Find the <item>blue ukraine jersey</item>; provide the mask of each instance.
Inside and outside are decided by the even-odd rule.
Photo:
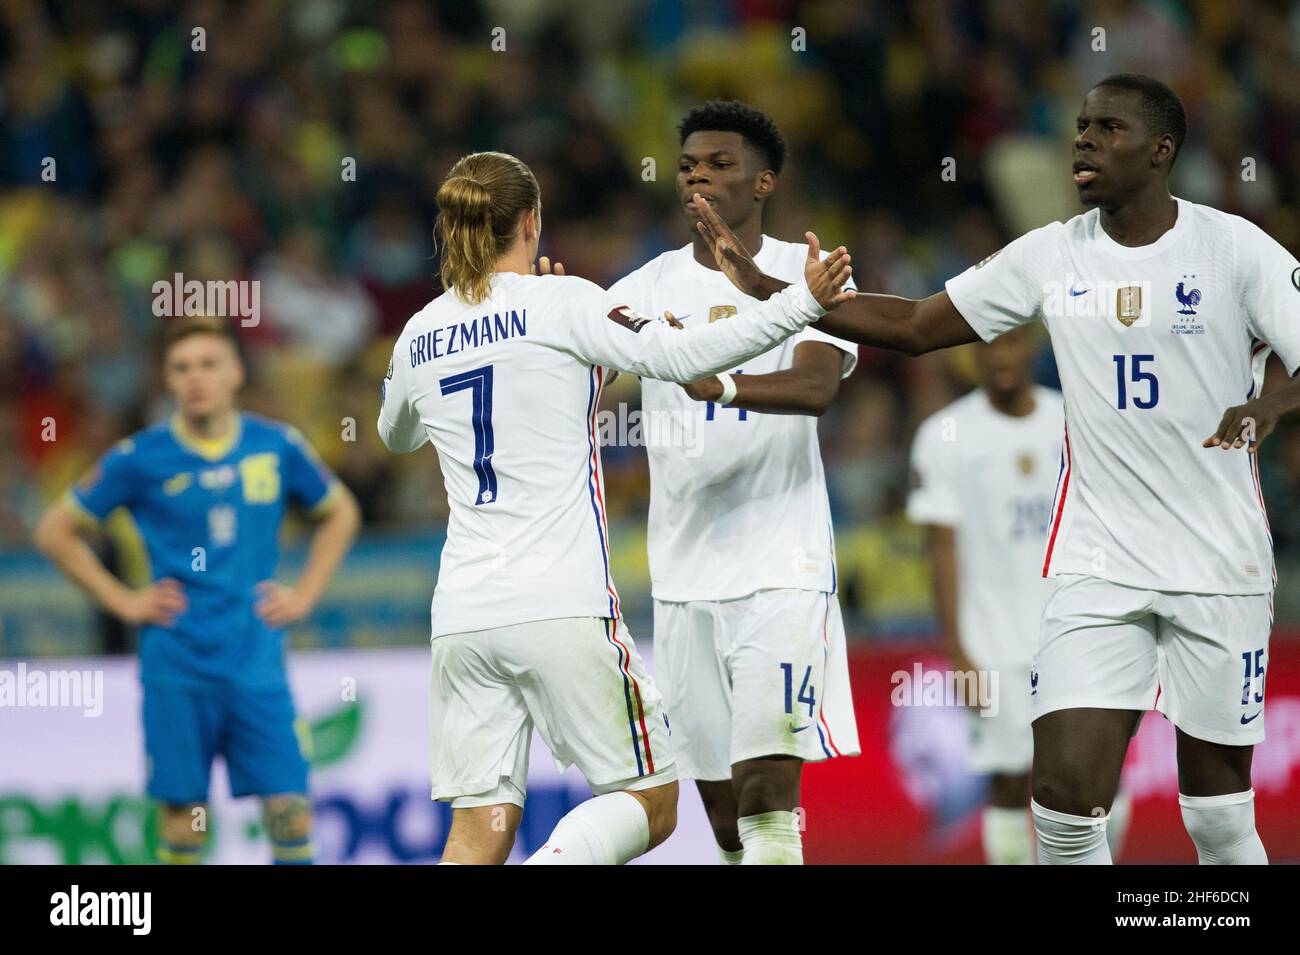
[[[278,534],[288,502],[312,509],[324,504],[334,479],[295,428],[253,415],[239,414],[234,436],[217,446],[186,437],[177,421],[156,425],[118,443],[71,492],[73,501],[98,521],[120,506],[128,509],[140,531],[150,563],[152,580],[172,577],[182,585],[189,606],[170,628],[148,625],[140,633],[141,679],[146,684],[269,686],[285,684],[283,631],[266,626],[254,612],[257,583],[273,579],[278,557]]]

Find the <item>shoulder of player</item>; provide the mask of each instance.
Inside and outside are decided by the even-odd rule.
[[[1058,243],[1062,238],[1070,240],[1085,233],[1090,217],[1094,217],[1098,214],[1095,209],[1078,214],[1063,222],[1054,220],[1023,234],[1017,241],[1027,243],[1030,247],[1037,248],[1044,242]]]
[[[758,258],[765,260],[775,270],[772,274],[784,281],[793,281],[803,276],[803,265],[809,249],[807,242],[791,242],[775,238],[765,233]],[[822,248],[820,258],[825,259],[828,254],[828,249]],[[790,273],[792,269],[795,274],[775,274],[782,271]]]
[[[459,300],[455,299],[453,293],[444,291],[418,310],[405,323],[394,342],[394,350],[398,352],[410,338],[421,333],[452,306],[453,301],[459,304]]]
[[[242,430],[241,441],[246,444],[292,444],[300,446],[307,446],[306,439],[298,428],[289,423],[251,412],[242,412]]]
[[[169,422],[163,421],[146,427],[115,442],[105,454],[126,459],[150,456],[169,447],[171,442],[171,431]]]
[[[1234,243],[1239,247],[1244,243],[1255,245],[1262,244],[1278,244],[1274,238],[1256,223],[1242,216],[1199,204],[1187,203],[1192,212],[1194,225],[1200,230],[1208,228],[1230,232]]]
[[[1058,389],[1043,385],[1035,385],[1035,395],[1036,399],[1051,406],[1064,408],[1064,398],[1062,393]]]
[[[693,247],[689,244],[683,247],[665,251],[622,277],[610,286],[610,292],[616,295],[621,294],[635,295],[642,289],[648,287],[656,287],[666,274],[683,262],[689,260],[693,261]],[[631,306],[636,307],[637,302],[628,302]]]

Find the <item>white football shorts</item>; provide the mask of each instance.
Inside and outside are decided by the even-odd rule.
[[[1160,711],[1183,732],[1197,739],[1232,746],[1255,745],[1264,740],[1264,686],[1273,616],[1271,594],[1219,595],[1162,592],[1133,588],[1091,576],[1063,575],[1046,606],[1032,681],[1033,718],[1064,708],[1097,708]]]
[[[1033,752],[1031,701],[1031,671],[1022,664],[1017,667],[998,668],[997,709],[992,715],[982,715],[981,709],[971,708],[971,740],[970,767],[977,772],[1016,775],[1030,772]]]
[[[508,803],[524,806],[531,734],[535,725],[551,752],[559,771],[576,764],[596,794],[622,790],[643,790],[674,781],[676,773],[660,696],[621,619],[560,618],[480,631],[444,635],[433,639],[430,708],[433,800],[451,801],[454,809]]]
[[[654,602],[655,665],[663,687],[679,772],[683,778],[719,781],[731,778],[732,763],[765,756],[790,755],[813,761],[860,753],[850,687],[843,623],[837,599],[832,593],[792,589],[771,589],[728,601]]]

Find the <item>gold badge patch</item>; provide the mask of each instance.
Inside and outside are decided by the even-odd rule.
[[[1017,466],[1021,474],[1028,476],[1034,471],[1034,459],[1031,454],[1023,452],[1017,456]]]
[[[1121,286],[1116,292],[1116,317],[1126,327],[1130,327],[1140,318],[1142,309],[1142,289],[1140,285]]]
[[[712,306],[709,311],[709,323],[710,323],[733,316],[739,311],[735,306],[729,305],[719,305],[717,306]]]

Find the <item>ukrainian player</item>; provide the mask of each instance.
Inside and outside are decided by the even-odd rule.
[[[1250,768],[1253,746],[1262,740],[1275,567],[1254,452],[1281,417],[1300,408],[1300,382],[1260,395],[1262,368],[1271,348],[1293,378],[1300,363],[1300,262],[1249,221],[1170,196],[1167,176],[1187,133],[1183,107],[1169,87],[1148,77],[1123,73],[1103,80],[1087,94],[1077,120],[1072,177],[1088,213],[1029,232],[923,301],[860,294],[819,325],[849,339],[915,354],[998,336],[1019,325],[1043,319],[1052,337],[1067,413],[1058,483],[1041,571],[1059,581],[1044,613],[1034,676],[1033,810],[1040,862],[1109,864],[1105,819],[1116,792],[1127,745],[1143,712],[1155,707],[1175,724],[1182,818],[1203,864],[1265,863],[1266,855],[1255,827]],[[785,284],[762,277],[715,215],[705,219],[718,251],[741,286],[760,299]]]
[[[740,366],[683,387],[649,379],[642,382],[644,420],[682,422],[681,435],[699,435],[699,447],[672,440],[647,443],[651,480],[648,544],[655,621],[656,664],[672,726],[679,775],[695,780],[725,864],[801,864],[801,826],[796,815],[803,762],[859,753],[843,628],[837,597],[833,535],[816,425],[857,363],[857,347],[810,328]],[[688,112],[681,125],[676,191],[688,222],[698,222],[697,199],[707,203],[737,233],[765,272],[795,282],[801,275],[809,246],[777,240],[762,233],[763,209],[776,188],[786,154],[784,139],[770,117],[741,102],[710,102]],[[737,290],[720,270],[704,237],[692,230],[695,241],[647,263],[615,284],[610,293],[645,314],[671,313],[687,328],[704,327],[759,304]]]
[[[619,598],[609,574],[608,534],[595,415],[608,368],[685,383],[724,370],[771,349],[840,301],[849,266],[842,249],[821,261],[813,236],[800,284],[732,320],[680,331],[636,312],[592,283],[569,275],[531,275],[541,229],[540,192],[531,171],[516,158],[498,152],[462,157],[439,188],[437,225],[444,292],[410,320],[396,343],[377,427],[387,447],[401,454],[432,442],[439,454],[450,506],[449,526],[432,605],[432,797],[452,802],[453,819],[442,861],[449,863],[501,863],[512,848],[526,794],[529,742],[535,725],[560,766],[577,764],[596,795],[563,817],[545,845],[527,861],[534,864],[622,864],[666,839],[676,823],[677,776],[660,697],[619,614]]]
[[[160,859],[172,863],[197,863],[206,838],[205,806],[213,757],[225,758],[233,796],[258,795],[276,864],[307,864],[312,857],[308,762],[284,671],[284,628],[310,614],[360,526],[357,504],[292,427],[239,411],[234,402],[245,376],[230,323],[214,318],[175,319],[164,336],[164,377],[179,410],[175,417],[121,441],[39,521],[35,543],[69,577],[110,613],[139,628],[149,795],[161,802]],[[77,532],[84,521],[99,521],[125,506],[141,531],[154,581],[139,591],[131,590],[107,570]],[[274,582],[279,527],[289,504],[303,507],[320,519],[302,575],[293,587]]]

